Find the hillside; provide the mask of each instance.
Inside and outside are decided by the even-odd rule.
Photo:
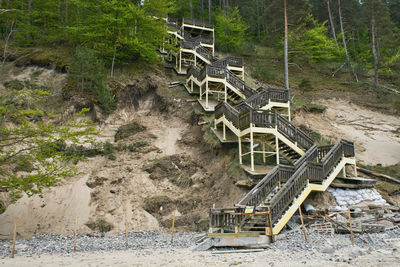
[[[177,210],[176,226],[180,230],[206,230],[208,226],[207,218],[209,208],[215,204],[222,207],[232,205],[246,193],[246,188],[236,186],[235,183],[252,185],[238,165],[235,147],[221,147],[212,135],[207,125],[198,126],[198,122],[208,121],[211,117],[203,115],[200,108],[181,86],[169,88],[169,83],[180,79],[170,70],[155,66],[146,71],[129,76],[122,75],[112,81],[125,97],[120,99],[116,110],[107,116],[97,112],[90,115],[98,124],[99,133],[94,139],[103,142],[110,142],[115,148],[111,156],[95,156],[77,164],[79,175],[61,181],[55,188],[47,189],[41,194],[32,198],[24,197],[8,207],[0,217],[2,223],[0,232],[3,237],[10,237],[13,218],[17,217],[20,225],[18,233],[21,237],[28,237],[41,232],[71,233],[76,215],[78,219],[79,232],[109,230],[110,235],[124,232],[125,208],[131,230],[165,229],[170,228],[173,210]],[[392,165],[398,163],[399,137],[396,133],[399,119],[352,103],[353,99],[332,91],[332,97],[321,100],[304,97],[305,101],[326,107],[324,111],[315,111],[300,107],[294,111],[294,121],[323,136],[324,140],[333,141],[340,137],[355,140],[358,148],[357,155],[359,162],[370,165]],[[48,69],[32,65],[10,66],[8,73],[3,75],[4,80],[29,80],[40,85],[52,85],[56,93],[66,84],[66,75],[56,69]],[[114,142],[118,130],[131,123],[138,125],[129,136],[118,142]],[[54,106],[62,113],[86,104],[77,98],[72,98],[70,102],[63,102],[62,108]],[[132,150],[117,151],[124,144],[143,144]],[[3,203],[9,203],[7,194],[2,193]],[[361,127],[359,121],[365,122]]]

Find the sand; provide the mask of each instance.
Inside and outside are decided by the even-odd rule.
[[[371,165],[381,164],[385,166],[400,163],[400,136],[398,132],[400,127],[400,118],[373,111],[344,100],[331,99],[329,100],[319,100],[318,103],[327,107],[326,111],[322,114],[299,112],[295,117],[293,121],[298,125],[302,124],[311,129],[318,131],[319,133],[333,141],[339,138],[346,139],[355,143],[356,147],[356,156],[358,161],[364,164]]]
[[[266,250],[262,252],[246,253],[236,253],[221,255],[215,255],[210,252],[194,252],[189,249],[182,249],[131,250],[102,253],[79,253],[70,256],[52,255],[44,255],[32,257],[17,256],[13,259],[10,258],[0,259],[0,266],[52,266],[56,267],[63,266],[166,266],[256,266],[350,266],[392,266],[398,266],[400,262],[400,257],[396,249],[390,250],[384,250],[370,251],[357,248],[345,248],[338,250],[333,253],[327,252],[320,252],[316,250],[311,250],[307,252],[301,251],[296,252],[294,251]]]

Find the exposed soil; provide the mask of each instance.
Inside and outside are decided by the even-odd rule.
[[[347,101],[339,99],[318,100],[318,104],[328,107],[323,113],[312,113],[301,111],[297,112],[293,121],[298,125],[304,124],[309,128],[316,131],[333,141],[342,138],[355,142],[357,160],[364,164],[373,165],[381,164],[385,166],[400,163],[400,137],[399,133],[400,123],[400,118],[369,110]]]
[[[77,165],[80,175],[61,182],[59,186],[44,191],[42,195],[29,198],[25,197],[8,207],[5,213],[0,215],[0,235],[4,238],[10,238],[14,218],[18,219],[18,237],[29,237],[38,232],[56,232],[62,234],[70,234],[73,229],[76,215],[78,220],[78,228],[80,232],[91,232],[89,226],[96,222],[101,222],[111,229],[107,234],[116,234],[125,231],[125,213],[129,224],[129,230],[158,230],[170,227],[173,211],[176,215],[176,226],[178,230],[205,230],[208,226],[206,219],[210,207],[217,202],[217,206],[231,206],[246,192],[234,185],[234,181],[226,174],[225,165],[221,166],[221,159],[217,152],[204,143],[202,128],[193,124],[194,112],[193,103],[170,96],[188,96],[182,87],[170,88],[165,87],[166,77],[153,76],[144,78],[127,86],[128,90],[141,90],[140,95],[134,95],[136,104],[128,105],[123,104],[104,121],[99,124],[100,134],[96,137],[97,141],[114,143],[116,132],[124,125],[135,122],[146,127],[120,141],[125,144],[140,142],[148,144],[133,151],[115,152],[116,160],[111,160],[103,156],[97,156]],[[159,199],[161,195],[165,197],[161,205],[156,200],[152,209],[148,207],[149,199]],[[154,82],[159,86],[155,89],[151,86]]]

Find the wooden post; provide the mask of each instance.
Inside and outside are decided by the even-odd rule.
[[[175,215],[176,211],[174,210],[172,222],[171,238],[171,243],[173,243],[174,238],[174,234],[175,220]]]
[[[74,254],[76,251],[76,246],[77,230],[77,224],[78,220],[76,215],[75,217],[74,228],[74,241],[73,239],[74,247]]]
[[[208,78],[206,81],[206,92],[205,90],[206,96],[206,109],[210,108],[209,107],[209,102],[208,95],[209,89]]]
[[[270,240],[272,244],[274,241],[273,233],[272,218],[271,209],[272,208],[268,207],[268,214],[269,224]]]
[[[299,207],[299,212],[301,220],[302,225],[302,229],[304,236],[305,242],[308,242],[306,234],[306,229],[304,224],[301,208],[301,204]]]
[[[265,152],[266,149],[264,141],[262,144],[263,150],[263,163],[266,163],[266,150]]]
[[[238,140],[239,156],[239,162],[241,166],[242,164],[242,152],[241,137],[239,133]]]
[[[352,245],[354,245],[354,239],[352,227],[351,216],[350,207],[348,207],[349,224],[349,226],[351,238]]]
[[[251,171],[254,171],[254,148],[253,131],[251,126],[250,128],[250,151],[251,155],[250,153],[251,159]]]
[[[129,246],[128,239],[128,224],[127,213],[127,209],[125,206],[125,232],[126,246],[127,250]]]
[[[277,135],[275,138],[276,154],[276,164],[278,165],[280,164],[279,153],[279,141]]]
[[[14,220],[13,235],[12,253],[11,257],[14,258],[15,254],[15,250],[16,238],[17,220],[15,218]]]

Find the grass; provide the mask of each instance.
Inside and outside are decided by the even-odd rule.
[[[400,163],[397,164],[388,166],[385,166],[361,165],[359,166],[369,170],[388,175],[389,176],[399,180],[400,182]],[[387,193],[389,195],[393,194],[395,192],[400,191],[400,184],[399,184],[389,181],[383,179],[383,180],[379,181],[377,184],[376,188],[381,192]]]

